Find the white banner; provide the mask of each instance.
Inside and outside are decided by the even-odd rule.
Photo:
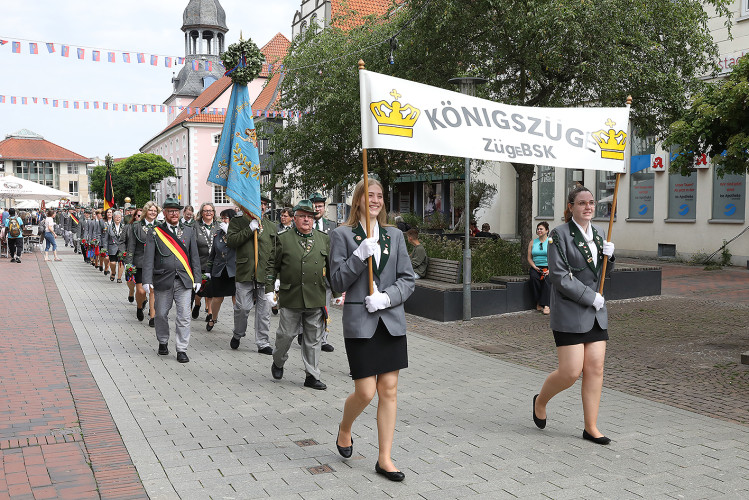
[[[625,173],[624,153],[628,131],[629,108],[544,108],[507,105],[360,69],[360,98],[363,148],[380,148],[488,160],[560,167],[602,170]]]

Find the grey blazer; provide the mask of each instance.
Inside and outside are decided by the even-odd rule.
[[[106,229],[102,234],[101,247],[106,249],[109,255],[113,256],[120,252],[126,251],[125,241],[125,236],[127,229],[127,225],[121,222],[119,236],[115,232],[115,223],[108,224]]]
[[[146,242],[142,274],[142,284],[153,284],[155,291],[168,291],[172,290],[175,277],[179,277],[186,288],[192,288],[194,283],[201,283],[201,268],[198,254],[196,237],[192,227],[180,225],[182,233],[179,238],[187,250],[187,261],[193,274],[193,281],[169,248],[164,245],[155,234],[155,229]],[[159,226],[168,231],[167,224]]]
[[[127,255],[125,259],[125,263],[134,265],[138,269],[142,269],[146,242],[151,236],[150,232],[153,230],[145,228],[146,221],[142,220],[130,225],[131,231],[128,236],[127,245]]]
[[[337,223],[328,219],[324,218],[322,219],[323,225],[322,233],[323,232],[327,234],[328,234],[337,227]],[[317,221],[316,220],[313,226],[316,229],[318,229],[317,225]]]
[[[596,318],[600,327],[604,329],[608,327],[608,318],[606,304],[598,311],[592,306],[597,291],[602,269],[603,257],[602,246],[605,236],[604,231],[593,225],[593,236],[597,251],[597,265],[593,266],[593,260],[588,246],[574,221],[553,228],[550,237],[552,243],[548,253],[549,279],[552,285],[550,307],[550,325],[552,330],[573,333],[585,333],[592,329]],[[607,266],[607,272],[613,268],[613,256]]]
[[[226,240],[226,234],[220,227],[214,238],[214,242],[208,259],[207,268],[207,272],[211,273],[211,277],[216,277],[221,276],[225,268],[230,279],[236,277],[236,250],[228,246]]]
[[[387,293],[391,302],[391,307],[371,313],[367,311],[364,300],[369,293],[367,263],[352,254],[366,237],[363,227],[359,225],[355,228],[343,225],[330,232],[330,263],[331,267],[330,278],[331,289],[340,293],[346,292],[343,313],[343,330],[344,338],[372,338],[381,318],[391,335],[401,336],[406,334],[405,312],[403,305],[415,289],[415,280],[413,270],[402,232],[395,227],[380,228],[380,245],[382,252],[379,266],[374,271],[374,279],[379,291]]]
[[[210,230],[208,230],[201,220],[200,221],[193,223],[191,227],[192,227],[195,233],[198,247],[198,251],[200,259],[202,272],[209,272],[207,266],[210,252],[208,240],[209,238],[213,242],[215,236],[220,229],[219,223],[214,222]]]

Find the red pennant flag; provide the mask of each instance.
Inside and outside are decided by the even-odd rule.
[[[184,64],[185,58],[183,57],[177,57],[177,64],[180,65]]]
[[[20,42],[12,42],[12,52],[20,54],[21,52],[21,46]]]
[[[62,45],[61,48],[61,56],[64,57],[69,57],[69,46],[65,45]]]
[[[212,61],[207,61],[206,64],[206,70],[208,71],[212,71]]]
[[[123,112],[127,112],[128,110],[128,106],[127,104],[123,104]]]
[[[22,105],[27,105],[27,97],[22,97]]]
[[[165,57],[164,61],[165,65],[165,67],[172,67],[172,57]]]
[[[46,43],[46,48],[47,46],[48,53],[53,53],[55,52],[55,48],[54,43]]]
[[[43,98],[43,104],[48,105],[48,98]]]
[[[131,61],[130,58],[130,54],[126,52],[123,52],[122,54],[123,62],[128,63],[132,62]]]
[[[108,102],[104,102],[103,104],[103,108],[104,110],[108,110],[109,108],[109,104]]]
[[[143,53],[137,53],[137,62],[139,63],[143,63],[145,62],[145,58]]]
[[[113,105],[113,111],[118,111],[118,105],[119,104],[115,103]]]
[[[63,102],[63,108],[68,108],[69,106],[69,101],[65,100]]]
[[[147,105],[143,104],[145,105],[142,105],[142,112],[147,112]]]
[[[59,107],[59,103],[58,100],[53,100],[53,107]]]
[[[158,56],[156,55],[151,55],[150,62],[151,65],[156,66],[158,63]]]
[[[89,104],[88,102],[84,102],[84,109],[87,109],[85,110],[89,109]]]
[[[162,112],[162,114],[165,110],[165,106],[161,105],[160,108],[160,112]]]
[[[115,63],[116,62],[115,53],[116,52],[108,52],[108,62],[113,63]]]
[[[199,69],[199,64],[198,60],[193,60],[192,63],[192,68],[194,71],[198,71]]]
[[[100,51],[96,50],[93,50],[92,53],[92,60],[96,62],[100,62]]]
[[[155,107],[156,107],[155,105],[151,105],[151,112],[155,112]]]
[[[138,112],[138,108],[137,105],[131,105],[131,108],[133,112]]]
[[[77,55],[79,60],[80,60],[84,59],[85,55],[85,49],[81,48],[78,48],[77,51]]]
[[[94,101],[93,104],[94,109],[99,109],[99,103],[98,101]]]
[[[0,103],[5,103],[5,97],[4,95],[0,95]]]
[[[79,109],[79,103],[78,101],[74,101],[74,109]]]
[[[5,40],[0,39],[0,45],[4,45],[8,43],[8,42],[9,41]]]
[[[35,105],[37,102],[37,97],[32,97],[32,100]]]
[[[11,104],[16,104],[16,98],[15,96],[11,96]]]
[[[38,54],[38,47],[37,43],[32,43],[29,43],[30,53],[35,55]]]

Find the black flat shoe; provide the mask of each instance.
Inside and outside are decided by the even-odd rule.
[[[213,317],[211,313],[207,314],[207,315],[205,319],[206,322],[210,322],[211,321]]]
[[[582,435],[583,439],[591,441],[597,444],[604,445],[608,445],[611,441],[611,439],[605,436],[598,437],[594,437],[585,430],[583,430],[583,434]]]
[[[388,479],[392,481],[399,482],[404,480],[405,474],[400,471],[389,472],[382,469],[379,465],[379,461],[377,461],[375,465],[375,469],[376,473],[383,475]]]
[[[351,445],[346,447],[340,446],[338,443],[338,437],[337,435],[336,442],[336,446],[340,455],[344,458],[349,458],[352,456],[353,450],[353,437],[351,437]],[[340,425],[339,427],[338,436],[340,433]]]
[[[271,355],[273,354],[273,350],[271,346],[269,345],[257,350],[259,354]]]
[[[141,308],[136,308],[136,319],[137,317],[138,321],[142,321],[144,320],[144,316],[143,309]]]
[[[215,323],[211,318],[206,324],[206,329],[207,331],[211,331],[215,325]]]
[[[131,303],[135,302],[134,301],[134,296],[128,296],[128,301]]]
[[[168,355],[169,353],[168,348],[168,344],[166,343],[159,343],[158,351],[157,351],[159,355]]]
[[[283,367],[278,368],[275,364],[276,363],[272,363],[271,370],[272,377],[277,380],[281,379],[283,376]]]
[[[188,363],[189,359],[186,353],[187,352],[177,352],[177,354],[176,358],[179,363]]]
[[[150,318],[149,321],[149,327],[155,327],[154,318]]]
[[[110,276],[110,281],[113,281],[111,282],[115,281],[115,277],[114,276]],[[106,273],[105,274],[106,276]]]
[[[305,388],[306,387],[311,388],[317,390],[327,390],[327,385],[320,380],[311,375],[307,375],[303,384]]]
[[[333,352],[334,350],[334,346],[330,345],[332,344],[325,343],[323,345],[322,343],[321,350],[324,352]]]
[[[232,337],[231,341],[230,339],[230,345],[231,349],[235,350],[238,349],[238,348],[240,344],[240,339],[235,337]]]
[[[546,425],[546,419],[541,419],[536,416],[535,411],[535,403],[537,398],[539,394],[536,394],[533,398],[533,420],[536,426],[540,429],[544,429]]]
[[[192,317],[193,319],[197,319],[199,315],[200,311],[200,304],[196,305],[195,305],[192,310]]]

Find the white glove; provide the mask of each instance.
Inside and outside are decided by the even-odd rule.
[[[343,296],[332,299],[334,300],[333,301],[333,304],[337,306],[340,306],[344,304],[344,300],[345,300]]]
[[[277,306],[277,301],[275,298],[275,293],[273,292],[269,292],[265,294],[266,301],[268,301],[271,305],[273,307]]]
[[[613,242],[603,241],[602,251],[605,256],[612,257],[615,249],[614,243]]]
[[[153,285],[144,283],[143,285],[142,283],[142,287],[146,295],[149,295],[150,291],[153,289]]]
[[[250,227],[251,231],[254,231],[258,229],[259,228],[259,224],[257,220],[253,218],[250,223]]]
[[[197,294],[201,287],[201,283],[195,283],[194,282],[193,287],[195,294],[196,292]]]
[[[376,283],[373,283],[373,294],[365,297],[365,304],[368,311],[372,313],[378,310],[384,309],[390,307],[391,304],[389,296],[385,293],[378,290]]]
[[[204,273],[208,280],[209,279],[210,281],[211,277],[211,274],[209,273]]]
[[[220,228],[224,231],[225,234],[228,234],[228,230],[229,224],[225,222],[221,222],[220,224]]]
[[[369,257],[375,254],[376,249],[379,245],[378,239],[375,237],[371,237],[363,240],[359,247],[355,250],[353,254],[358,257],[363,261]]]
[[[280,287],[280,279],[276,279],[274,283],[274,289],[277,293],[279,291]]]
[[[604,305],[604,297],[600,294],[598,293],[597,292],[593,302],[593,307],[595,307],[596,311],[600,310]]]

